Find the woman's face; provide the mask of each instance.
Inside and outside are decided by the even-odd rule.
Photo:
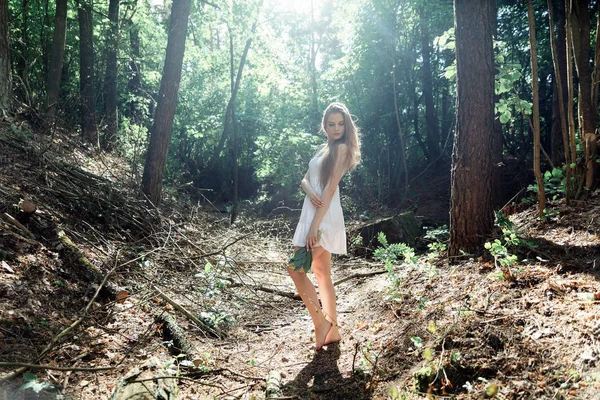
[[[343,114],[338,112],[334,112],[329,115],[326,120],[325,127],[325,131],[327,135],[329,144],[343,137],[345,133],[345,129],[344,118]]]

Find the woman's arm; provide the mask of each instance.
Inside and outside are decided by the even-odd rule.
[[[301,182],[301,186],[303,190],[308,196],[311,202],[315,207],[319,208],[323,206],[323,203],[320,196],[319,196],[310,183],[310,176],[308,170]]]
[[[312,250],[318,243],[318,229],[328,209],[332,199],[337,189],[337,187],[345,171],[343,160],[346,160],[348,149],[345,144],[339,144],[333,172],[329,181],[323,190],[321,197],[322,201],[322,206],[318,208],[312,222],[306,241],[308,250]]]

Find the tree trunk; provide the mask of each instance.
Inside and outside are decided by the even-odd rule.
[[[264,0],[261,0],[258,6],[258,11],[251,29],[251,36],[247,39],[243,53],[239,64],[234,86],[226,109],[223,130],[220,140],[215,149],[206,169],[209,171],[213,170],[216,165],[220,154],[223,149],[230,127],[230,123],[232,116],[232,112],[240,85],[243,71],[249,50],[251,46],[258,22],[258,13],[260,13]]]
[[[428,23],[425,10],[422,5],[419,10],[421,30],[421,43],[422,57],[423,61],[421,70],[423,74],[423,92],[425,107],[427,134],[428,160],[430,162],[438,160],[440,155],[439,145],[440,141],[439,134],[438,125],[435,113],[433,95],[433,88],[431,66],[431,50]]]
[[[494,89],[493,22],[495,7],[495,0],[454,0],[457,71],[457,108],[456,130],[452,160],[451,181],[451,213],[449,257],[461,256],[462,252],[476,253],[481,251],[486,237],[491,233],[493,226],[493,214],[491,194],[491,180],[492,174],[491,161],[492,141],[494,125]]]
[[[540,136],[540,122],[539,99],[538,74],[538,69],[536,45],[535,34],[535,19],[533,9],[532,0],[528,0],[528,14],[530,45],[530,53],[532,72],[533,111],[533,124],[534,146],[534,173],[538,187],[538,203],[539,217],[544,218],[545,202],[544,182],[542,176],[540,165],[540,153],[541,149]]]
[[[552,159],[555,164],[564,161],[565,163],[567,187],[566,192],[566,199],[568,203],[570,199],[571,165],[571,160],[569,148],[569,131],[567,125],[567,119],[566,108],[568,104],[567,92],[566,90],[568,86],[566,73],[567,69],[566,47],[565,17],[564,2],[558,1],[556,24],[558,27],[556,39],[554,33],[554,7],[553,0],[548,0],[550,35],[551,48],[554,68],[554,82],[555,94],[553,97],[553,115],[554,115],[552,127]],[[558,113],[559,118],[555,118]]]
[[[47,77],[46,87],[47,89],[47,96],[45,110],[48,119],[52,122],[54,118],[59,98],[60,87],[64,55],[66,35],[67,7],[67,0],[56,0],[56,7],[55,22],[52,52]]]
[[[93,29],[92,8],[90,4],[85,0],[78,1],[78,11],[80,42],[80,94],[81,98],[80,113],[83,139],[88,143],[97,144],[97,131],[95,113],[94,67]]]
[[[10,51],[9,28],[9,21],[8,0],[1,0],[0,3],[0,114],[1,114],[10,110],[12,101],[12,85],[11,74]]]
[[[21,76],[21,77],[25,83],[27,80],[26,72],[28,55],[27,56],[28,32],[28,24],[29,0],[22,0],[21,4],[22,14],[22,20],[20,36],[20,40],[17,45],[19,49],[19,54],[17,59],[16,66],[17,75]]]
[[[169,25],[169,31],[165,62],[160,88],[158,104],[154,121],[151,131],[151,136],[142,181],[142,190],[155,205],[159,203],[161,194],[167,154],[170,141],[182,69],[188,21],[190,10],[190,0],[173,0]]]
[[[109,23],[109,27],[107,31],[106,44],[107,51],[106,68],[104,86],[104,117],[106,126],[104,132],[102,143],[102,148],[106,150],[111,150],[114,146],[118,128],[117,99],[117,62],[119,38],[119,0],[110,0],[108,13]]]
[[[130,20],[128,20],[130,45],[131,53],[129,64],[129,69],[128,92],[132,95],[132,99],[129,101],[128,116],[135,123],[139,123],[139,112],[137,109],[138,100],[135,98],[140,95],[140,91],[142,86],[140,69],[137,61],[140,57],[140,50],[139,27]]]
[[[596,114],[592,106],[592,78],[590,68],[590,18],[588,4],[588,0],[573,0],[573,7],[571,17],[573,45],[573,52],[579,84],[578,97],[578,109],[580,132],[581,138],[586,133],[595,131]]]

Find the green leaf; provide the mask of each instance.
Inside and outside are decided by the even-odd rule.
[[[209,274],[211,271],[212,264],[211,266],[210,262],[207,262],[205,265],[204,270],[206,274]]]
[[[303,271],[307,274],[310,270],[312,262],[312,252],[306,250],[306,248],[302,248],[297,251],[294,254],[290,259],[288,263],[290,267],[293,267],[295,271]]]

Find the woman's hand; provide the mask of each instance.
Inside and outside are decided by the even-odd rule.
[[[323,202],[320,196],[314,191],[313,190],[309,197],[310,200],[313,205],[317,208],[319,208],[323,206]]]
[[[318,239],[319,241],[318,234],[318,230],[317,228],[313,228],[311,227],[307,236],[306,241],[306,247],[308,251],[312,251],[318,244]]]

